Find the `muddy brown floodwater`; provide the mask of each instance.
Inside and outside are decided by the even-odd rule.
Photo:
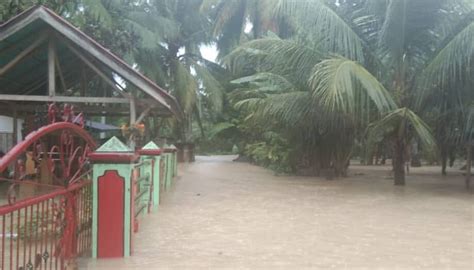
[[[389,168],[377,166],[368,167],[352,166],[349,178],[329,181],[317,178],[303,177],[275,176],[272,172],[249,164],[232,162],[232,157],[216,157],[199,157],[196,163],[180,167],[180,175],[173,188],[165,195],[157,212],[142,218],[139,233],[134,236],[134,256],[124,259],[84,260],[79,262],[80,269],[474,269],[474,220],[473,193],[465,190],[462,177],[458,171],[451,170],[448,177],[439,176],[439,168],[427,167],[412,170],[405,187],[394,187],[388,174]]]

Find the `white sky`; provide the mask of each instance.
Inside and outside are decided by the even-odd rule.
[[[214,62],[216,62],[216,60],[218,53],[217,47],[215,43],[210,44],[212,45],[202,45],[200,48],[201,53],[204,59]],[[246,25],[244,31],[245,33],[249,34],[251,31],[253,27],[253,26],[249,19],[247,17],[246,21]]]
[[[209,61],[216,62],[217,54],[218,56],[218,51],[216,45],[214,43],[210,45],[202,45],[200,48],[201,53],[204,59],[208,60]]]

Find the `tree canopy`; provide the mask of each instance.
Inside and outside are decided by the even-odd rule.
[[[350,159],[357,156],[369,163],[375,151],[385,151],[392,159],[395,184],[405,184],[405,162],[418,160],[420,152],[441,157],[444,174],[447,156],[457,151],[463,152],[472,143],[474,131],[474,73],[474,4],[467,0],[232,0],[8,0],[0,2],[0,21],[5,21],[33,5],[44,4],[73,23],[174,95],[180,103],[186,117],[181,123],[171,119],[154,119],[154,135],[171,137],[180,142],[193,142],[211,151],[232,149],[256,162],[279,171],[294,172],[308,167],[315,174],[332,173],[345,176]],[[209,61],[202,53],[203,46],[213,47],[219,53],[216,62]]]

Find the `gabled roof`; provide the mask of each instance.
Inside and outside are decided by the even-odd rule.
[[[15,55],[11,53],[12,50],[19,51],[28,47],[34,39],[38,39],[40,34],[48,33],[53,35],[63,43],[58,50],[63,56],[64,69],[69,69],[63,77],[72,82],[77,82],[79,76],[77,62],[81,60],[69,51],[73,47],[96,65],[101,70],[106,72],[111,79],[117,75],[156,101],[180,119],[182,112],[175,98],[169,94],[163,89],[119,58],[67,21],[44,6],[36,6],[18,15],[0,26],[0,68],[9,62]],[[22,81],[35,78],[41,78],[46,75],[46,70],[41,70],[37,64],[47,60],[45,51],[48,46],[43,46],[43,53],[38,53],[33,60],[24,64],[22,70],[14,70],[2,77],[6,83],[0,91],[9,91],[17,94],[26,83]]]

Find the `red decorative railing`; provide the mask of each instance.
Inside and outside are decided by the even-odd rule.
[[[77,256],[88,255],[91,247],[92,219],[91,182],[85,181],[73,184],[66,188],[61,188],[43,195],[15,202],[14,204],[0,207],[0,269],[65,269],[69,260]],[[20,188],[25,185],[21,183]]]
[[[28,134],[24,140],[12,148],[4,157],[0,159],[0,269],[64,269],[69,261],[77,256],[88,255],[91,249],[92,219],[92,196],[88,155],[96,148],[95,140],[83,129],[84,121],[82,113],[76,115],[72,106],[66,104],[61,112],[54,104],[50,104],[47,116],[48,124]]]

